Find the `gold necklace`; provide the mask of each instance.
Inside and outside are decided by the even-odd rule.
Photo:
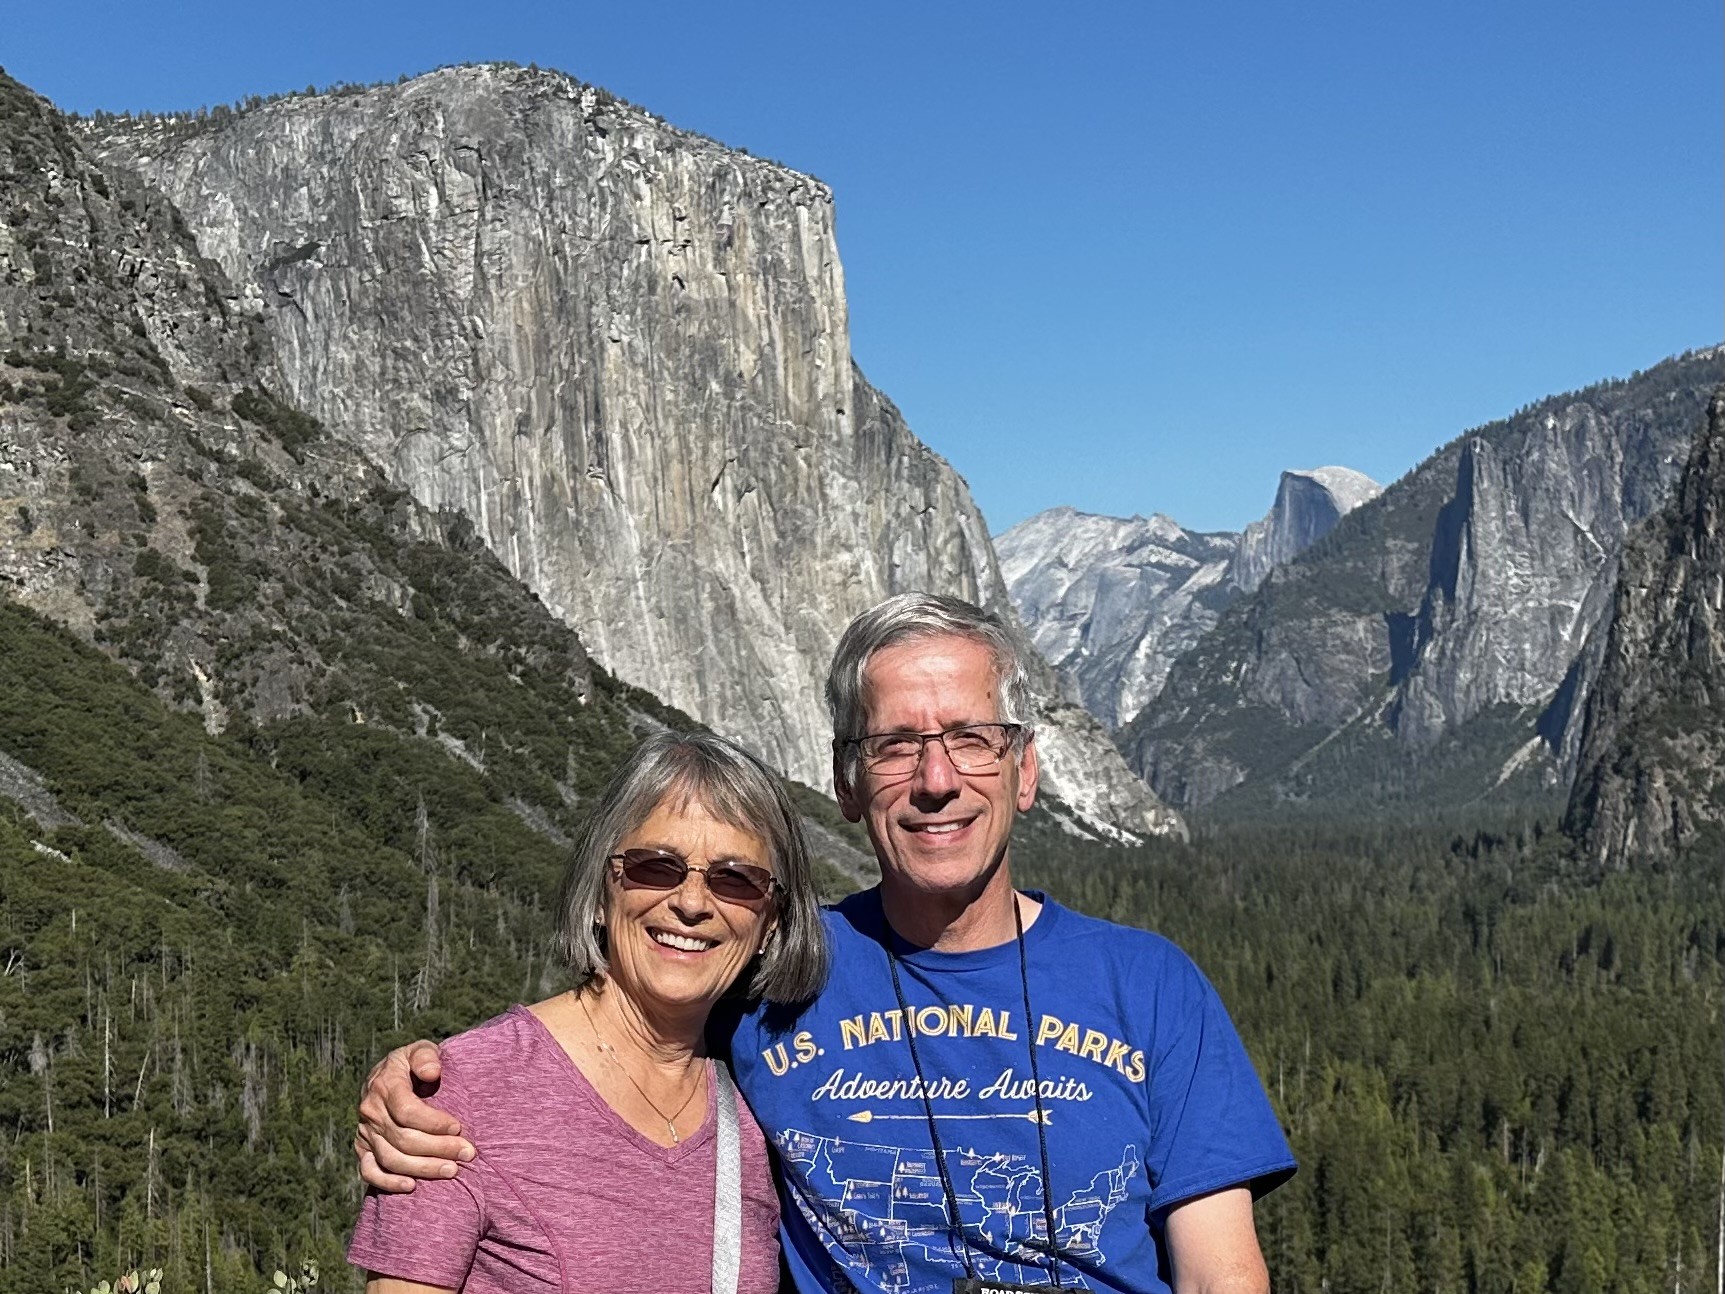
[[[587,1005],[584,994],[576,990],[577,1000],[593,1034],[595,1046],[601,1054],[635,1089],[647,1103],[665,1122],[673,1144],[680,1144],[681,1138],[676,1126],[676,1119],[680,1118],[694,1098],[701,1085],[698,1077],[685,1098],[674,1114],[668,1115],[652,1098],[630,1072],[617,1055],[615,1046],[602,1037]]]

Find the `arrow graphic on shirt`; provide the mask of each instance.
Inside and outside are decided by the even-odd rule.
[[[1030,1110],[1015,1112],[993,1113],[940,1113],[933,1116],[937,1120],[988,1120],[1021,1119],[1034,1123],[1049,1124],[1052,1111],[1044,1110]],[[850,1121],[865,1123],[894,1120],[925,1121],[926,1114],[908,1114],[878,1113],[865,1109],[846,1116]]]

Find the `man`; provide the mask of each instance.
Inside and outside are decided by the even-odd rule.
[[[867,826],[883,881],[827,913],[835,970],[821,996],[794,1017],[758,1010],[736,1024],[730,1052],[738,1084],[776,1149],[782,1175],[784,1260],[798,1290],[930,1291],[1058,1287],[1227,1293],[1269,1289],[1252,1219],[1252,1200],[1292,1174],[1294,1163],[1259,1082],[1215,993],[1184,955],[1160,937],[1088,918],[1011,885],[1010,854],[1013,820],[1034,803],[1039,773],[1026,676],[1015,645],[995,618],[959,600],[911,593],[890,599],[854,620],[841,640],[828,678],[837,798],[846,817]],[[430,1047],[395,1053],[374,1072],[361,1107],[362,1176],[385,1190],[410,1185],[394,1174],[442,1175],[460,1142],[442,1137],[448,1122],[412,1097],[408,1067],[428,1081],[437,1073]]]

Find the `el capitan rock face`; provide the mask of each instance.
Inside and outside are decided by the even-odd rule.
[[[961,479],[919,440],[852,364],[831,193],[816,180],[691,135],[556,73],[487,66],[445,69],[397,86],[279,101],[204,124],[120,123],[87,128],[106,157],[133,166],[177,202],[200,247],[263,309],[290,396],[363,449],[426,505],[462,510],[505,564],[567,622],[606,668],[751,745],[794,777],[825,786],[830,762],[819,684],[838,634],[850,617],[893,591],[938,589],[1011,613],[986,528]],[[1050,789],[1082,813],[1137,832],[1174,829],[1178,823],[1128,771],[1095,724],[1058,699],[1058,680],[1040,672]]]
[[[233,832],[195,829],[175,849],[127,825],[130,810],[184,832],[172,798],[187,782],[252,844],[267,830],[247,809],[228,817],[222,772],[185,764],[185,728],[167,707],[197,713],[209,734],[238,725],[244,763],[346,797],[383,839],[415,820],[455,852],[487,860],[464,875],[476,886],[524,894],[550,893],[595,796],[643,731],[688,727],[691,720],[594,667],[576,635],[499,562],[460,512],[426,510],[353,445],[278,398],[282,377],[260,318],[218,266],[202,256],[172,203],[124,168],[101,164],[53,105],[0,73],[0,398],[0,679],[9,687],[13,721],[0,727],[0,801],[18,802],[44,829],[79,823],[29,762],[64,740],[88,747],[99,775],[111,727],[148,735],[172,715],[158,744],[178,754],[123,794],[129,811],[100,822],[112,838],[161,868],[205,867],[214,894],[262,875],[231,872]],[[837,809],[798,795],[827,885],[868,882],[879,871],[840,827]],[[140,688],[70,664],[66,630],[126,668]],[[291,890],[308,868],[349,866],[358,855],[278,856],[287,875],[264,884]],[[420,834],[422,868],[440,852]],[[243,795],[266,794],[242,772]]]
[[[1715,391],[1707,424],[1697,436],[1675,498],[1624,545],[1601,665],[1588,697],[1578,771],[1565,824],[1592,856],[1611,866],[1628,866],[1693,845],[1702,831],[1725,828],[1725,388]]]
[[[1120,520],[1058,507],[1033,516],[999,536],[996,545],[1012,600],[1043,656],[1076,679],[1085,706],[1112,730],[1128,722],[1159,694],[1171,665],[1214,626],[1221,611],[1260,584],[1270,570],[1324,537],[1342,516],[1381,491],[1374,481],[1346,467],[1283,472],[1272,510],[1240,534],[1189,532],[1161,514]]]

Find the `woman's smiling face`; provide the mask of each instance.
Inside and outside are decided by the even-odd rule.
[[[647,1011],[705,1011],[722,996],[760,950],[776,922],[773,898],[744,902],[714,898],[702,872],[690,871],[675,889],[659,890],[630,886],[612,861],[606,909],[608,980],[623,990],[637,1006]],[[644,849],[675,855],[694,868],[733,863],[774,870],[765,838],[718,819],[700,801],[673,793],[617,845],[616,852]]]

